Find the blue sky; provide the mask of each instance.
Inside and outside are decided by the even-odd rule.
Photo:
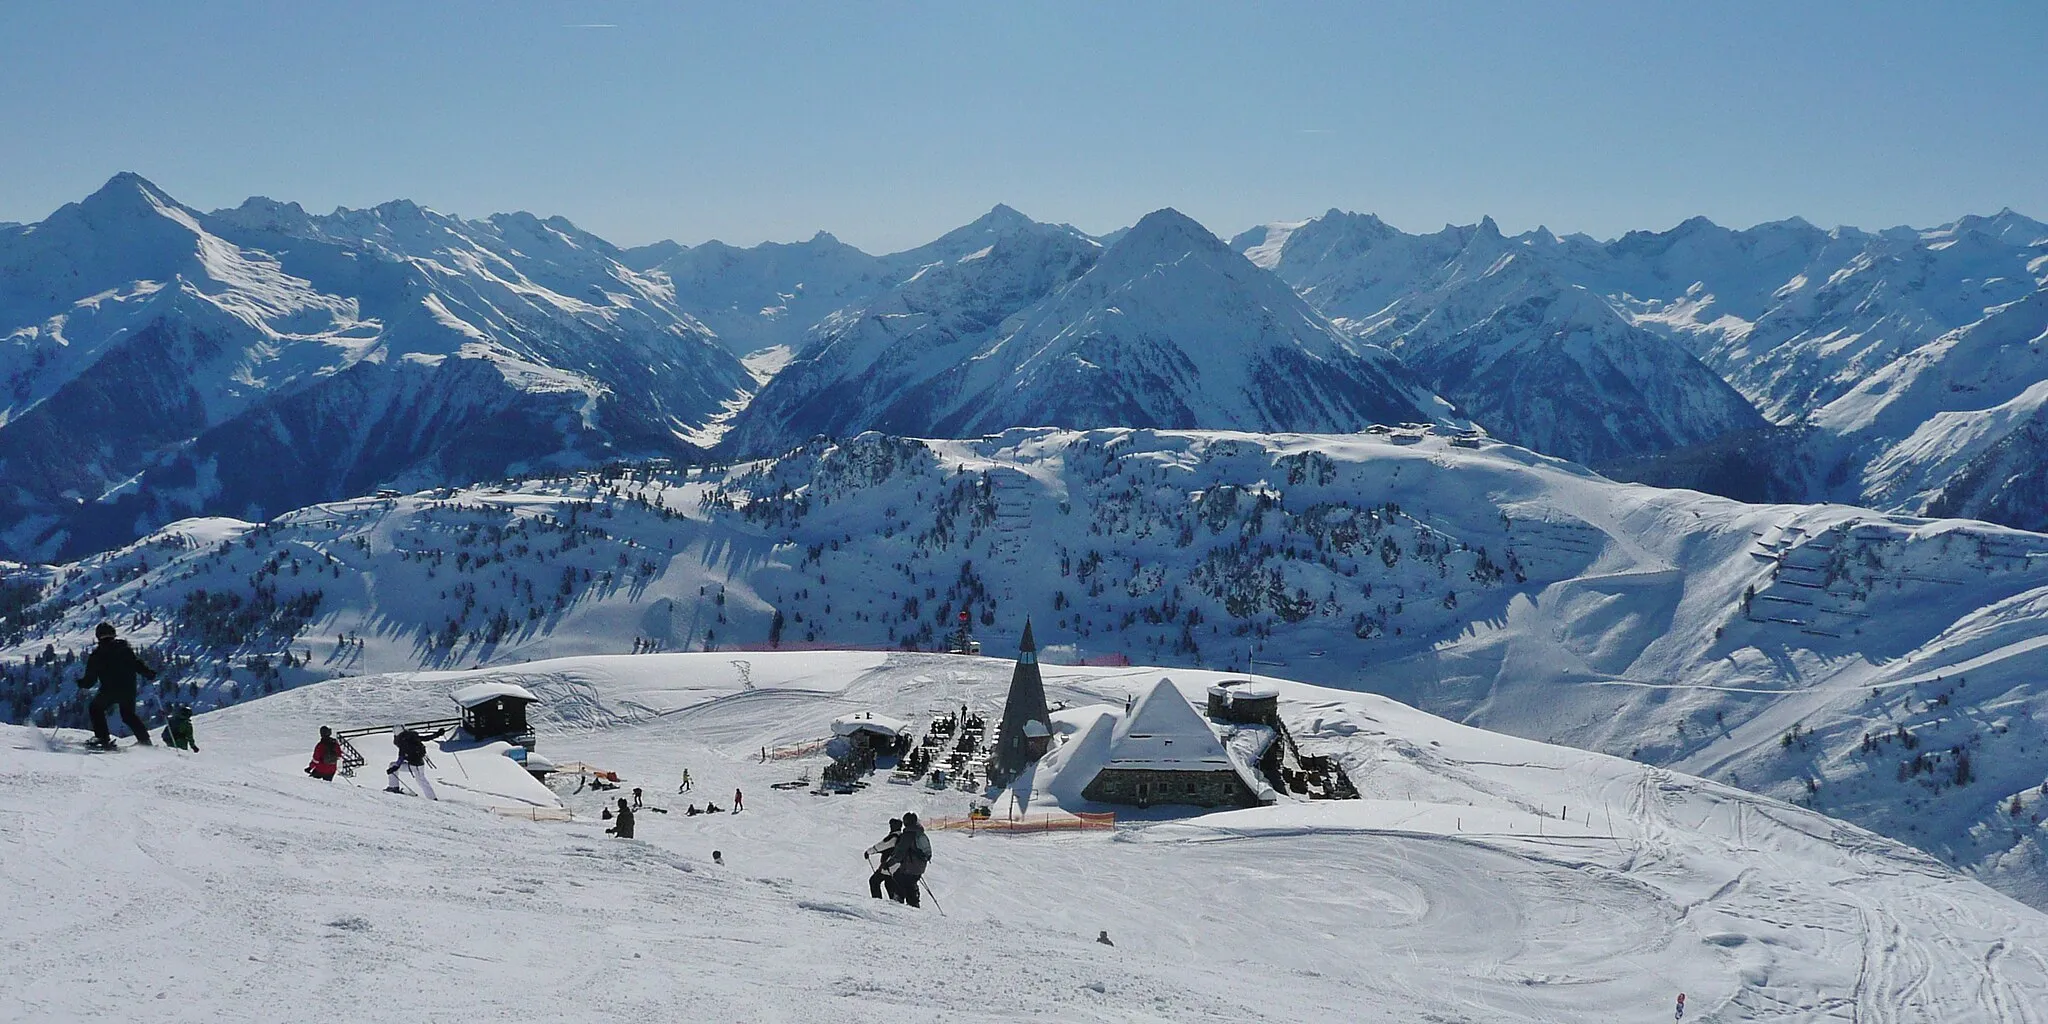
[[[1373,212],[1410,231],[1492,215],[1509,231],[1545,226],[1606,236],[1701,215],[1739,226],[1798,214],[1823,225],[1929,224],[2005,206],[2048,218],[2048,3],[1892,3],[930,3],[108,3],[11,0],[0,7],[0,220],[35,221],[124,169],[138,171],[189,204],[212,209],[260,193],[322,211],[403,197],[469,217],[512,208],[562,215],[616,242],[799,239],[821,228],[872,251],[913,246],[1004,201],[1037,218],[1106,231],[1170,204],[1222,233],[1338,207]]]

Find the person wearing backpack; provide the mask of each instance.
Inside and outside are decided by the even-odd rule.
[[[107,711],[115,707],[138,745],[153,746],[149,731],[136,709],[137,675],[154,680],[158,673],[142,662],[128,642],[119,638],[115,627],[110,622],[101,622],[95,629],[97,645],[87,658],[84,675],[76,681],[80,689],[100,688],[87,707],[94,735],[87,745],[99,749],[115,749],[107,719]]]
[[[330,726],[321,726],[319,730],[320,737],[313,752],[311,760],[305,770],[307,774],[321,781],[332,781],[338,771],[343,755],[340,740],[333,735]]]
[[[896,895],[909,906],[918,908],[921,904],[919,891],[922,877],[932,857],[932,848],[928,835],[914,812],[903,815],[903,828],[892,849],[895,861],[892,876],[892,886]]]
[[[445,730],[438,730],[425,736],[408,727],[397,729],[393,741],[399,757],[387,769],[387,792],[405,792],[399,783],[399,774],[402,769],[409,771],[421,795],[431,800],[438,799],[426,774],[425,767],[428,761],[426,743],[441,736]]]

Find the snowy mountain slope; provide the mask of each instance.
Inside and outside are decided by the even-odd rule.
[[[1283,714],[1358,779],[1368,798],[1184,817],[1171,810],[1124,820],[1114,832],[1047,837],[936,832],[925,910],[870,901],[859,853],[901,809],[935,820],[964,811],[966,794],[882,785],[830,800],[770,787],[820,763],[756,762],[755,749],[819,734],[831,718],[861,707],[922,722],[933,707],[997,708],[1010,667],[1000,659],[828,654],[577,658],[476,673],[343,679],[199,717],[200,755],[141,750],[100,757],[46,752],[46,734],[0,727],[0,819],[23,850],[0,870],[39,910],[4,925],[18,960],[0,990],[35,1016],[88,1017],[145,1006],[165,1020],[263,1019],[282,998],[315,1002],[366,1022],[466,1015],[583,1020],[690,1010],[709,1019],[887,1021],[918,1011],[970,1022],[1043,1015],[1107,1021],[1574,1021],[1666,1015],[1682,991],[1691,1018],[1737,1021],[1908,1020],[2027,1022],[2048,993],[2048,920],[1897,845],[1808,811],[1674,773],[1459,727],[1380,698],[1283,683]],[[442,712],[454,686],[502,677],[540,693],[541,752],[615,769],[673,811],[698,797],[668,790],[684,766],[713,800],[742,787],[748,811],[704,817],[642,813],[632,842],[602,835],[597,794],[562,792],[578,821],[541,824],[373,792],[377,776],[320,785],[299,773],[315,724],[375,724]],[[1046,669],[1049,696],[1072,705],[1117,704],[1161,671]],[[154,956],[116,956],[91,932],[58,925],[82,916],[111,917]],[[483,794],[446,759],[437,781],[466,799]],[[1184,671],[1175,680],[1191,695],[1217,676]]]
[[[1572,246],[1541,231],[1511,241],[1489,220],[1424,236],[1406,236],[1373,217],[1332,212],[1311,222],[1279,225],[1238,237],[1237,247],[1297,289],[1311,304],[1362,340],[1387,347],[1497,437],[1576,461],[1590,462],[1685,446],[1764,424],[1753,408],[1703,364],[1663,337],[1639,328],[1605,298],[1564,277],[1559,266]]]
[[[122,542],[157,524],[201,511],[260,516],[388,482],[472,479],[523,466],[588,463],[623,454],[675,453],[716,439],[722,419],[753,390],[747,371],[676,307],[663,282],[625,269],[611,246],[561,220],[515,214],[465,222],[402,202],[315,218],[293,205],[255,198],[235,210],[200,215],[133,174],[122,174],[86,200],[0,238],[0,367],[10,386],[0,400],[0,498],[10,515],[0,543],[14,553],[78,553]],[[281,481],[262,459],[286,459],[310,472]]]
[[[1938,506],[1932,497],[1944,474],[1922,440],[1900,447],[1917,432],[1953,412],[1976,422],[1974,443],[1981,451],[2000,443],[1994,426],[2016,420],[1992,410],[2048,376],[2038,358],[2043,282],[2048,280],[2048,227],[2008,210],[1927,230],[1822,230],[1797,219],[1732,231],[1696,217],[1664,232],[1638,231],[1606,243],[1542,230],[1504,239],[1490,222],[1423,235],[1405,235],[1371,216],[1333,212],[1309,221],[1270,225],[1241,235],[1232,244],[1279,274],[1346,330],[1391,347],[1495,434],[1544,451],[1661,480],[1717,489],[1752,449],[1760,423],[1714,376],[1718,375],[1777,424],[1814,427],[1797,433],[1798,451],[1733,475],[1778,477],[1803,500],[1845,500],[1913,514],[1941,509],[2018,510],[2006,523],[2038,527],[2019,501],[1998,497],[2004,478],[1986,469],[1967,494],[1950,488]],[[1705,368],[1659,339],[1674,340],[1697,355]]]
[[[935,648],[963,609],[994,651],[1031,615],[1056,658],[1124,656],[1143,663],[1219,667],[1257,662],[1324,685],[1381,692],[1470,724],[1663,764],[1699,764],[1718,780],[1805,803],[1913,843],[2038,905],[2048,905],[2041,825],[2048,659],[2048,538],[1971,521],[1906,519],[1840,506],[1750,506],[1695,493],[1616,484],[1559,461],[1490,441],[1473,450],[1428,438],[1037,429],[973,441],[912,441],[871,435],[716,471],[638,470],[313,506],[259,526],[220,520],[183,524],[117,552],[19,575],[0,645],[0,696],[11,719],[76,723],[81,710],[63,674],[99,619],[110,616],[174,664],[182,698],[211,706],[338,674],[633,650],[835,645]],[[1919,754],[1967,749],[1975,771],[1961,786]],[[1926,750],[1862,741],[1904,727]],[[1806,747],[1781,745],[1796,722]]]
[[[1006,230],[988,245],[947,262],[929,265],[867,306],[828,317],[815,328],[813,340],[765,386],[735,424],[727,446],[736,451],[780,452],[815,435],[848,436],[869,428],[912,433],[928,426],[940,396],[933,394],[933,381],[980,354],[1010,326],[1009,319],[1087,271],[1101,255],[1101,247],[1070,229],[1024,221]]]
[[[1455,415],[1385,351],[1347,340],[1274,278],[1237,255],[1193,221],[1170,209],[1151,213],[1096,259],[1094,243],[1064,227],[1023,230],[950,266],[929,268],[879,304],[821,327],[817,341],[788,368],[772,399],[745,412],[733,435],[745,453],[776,452],[823,430],[843,435],[872,427],[917,435],[968,436],[1028,425],[1354,430],[1373,422],[1450,421]]]
[[[670,242],[637,249],[629,261],[670,281],[678,307],[710,326],[735,356],[779,349],[792,354],[806,347],[812,331],[837,313],[862,308],[927,267],[953,263],[1017,231],[1040,226],[1009,206],[999,204],[981,217],[922,246],[886,255],[870,255],[822,231],[804,243],[766,243],[745,249],[714,241],[690,249]]]

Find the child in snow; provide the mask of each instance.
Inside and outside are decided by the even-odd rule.
[[[326,725],[319,728],[320,737],[313,752],[311,760],[305,770],[308,775],[323,781],[332,781],[338,769],[342,756],[340,741],[332,735],[332,729]]]
[[[87,745],[103,749],[114,748],[107,720],[107,710],[115,707],[138,745],[153,745],[148,729],[136,709],[137,675],[155,680],[157,673],[141,661],[129,644],[118,637],[115,626],[103,621],[96,628],[97,645],[86,660],[85,673],[76,683],[80,689],[100,688],[88,705],[88,711],[95,736]]]
[[[198,752],[192,724],[193,709],[188,705],[178,704],[171,711],[169,720],[162,736],[163,742],[174,748]]]

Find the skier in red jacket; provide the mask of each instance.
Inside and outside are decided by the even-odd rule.
[[[320,729],[320,738],[313,752],[311,761],[305,770],[308,775],[323,781],[332,781],[338,769],[342,756],[340,741],[332,735],[331,728],[323,725]]]

